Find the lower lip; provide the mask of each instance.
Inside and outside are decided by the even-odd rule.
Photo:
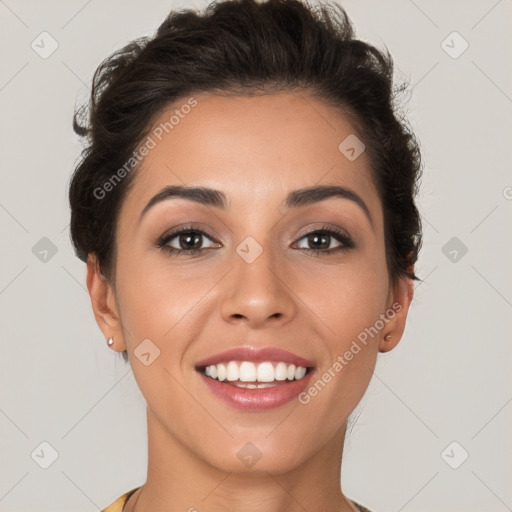
[[[302,379],[291,381],[268,388],[253,389],[245,388],[240,388],[211,378],[199,372],[200,377],[212,392],[219,398],[231,406],[239,409],[255,411],[267,410],[281,406],[289,402],[295,398],[306,388],[314,370],[310,370]]]

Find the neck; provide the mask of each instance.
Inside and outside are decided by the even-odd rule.
[[[358,509],[343,495],[340,485],[341,460],[345,433],[345,424],[320,451],[302,464],[286,471],[277,473],[265,470],[245,472],[223,471],[198,458],[194,452],[170,434],[148,408],[147,413],[148,435],[148,466],[147,481],[130,499],[122,512],[164,512],[187,511],[196,512],[207,509],[212,512],[235,512],[242,509],[246,512],[301,512],[307,511],[337,512],[352,512]]]

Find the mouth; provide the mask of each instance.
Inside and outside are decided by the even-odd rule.
[[[249,347],[242,347],[218,354],[198,363],[195,368],[208,388],[215,396],[231,406],[239,409],[259,411],[281,406],[297,397],[305,388],[315,370],[314,363],[297,355],[276,348],[256,349]]]

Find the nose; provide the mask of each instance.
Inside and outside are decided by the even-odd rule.
[[[235,253],[233,259],[233,267],[224,283],[225,288],[221,305],[221,313],[224,320],[230,323],[236,323],[245,322],[249,328],[261,328],[267,324],[275,326],[289,322],[296,312],[296,304],[289,272],[285,272],[286,261],[278,263],[269,249],[264,249],[262,253],[253,261],[249,263]]]

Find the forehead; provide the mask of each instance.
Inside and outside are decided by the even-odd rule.
[[[280,204],[290,190],[321,184],[335,184],[351,188],[364,198],[374,216],[378,216],[380,207],[370,172],[369,159],[364,151],[356,160],[349,160],[339,147],[349,137],[354,137],[355,131],[347,116],[305,93],[281,93],[257,96],[219,96],[202,93],[183,98],[161,112],[155,119],[146,144],[149,149],[142,161],[124,205],[130,214],[139,214],[149,199],[164,187],[171,184],[208,186],[225,192],[232,208],[253,208],[275,201]]]

